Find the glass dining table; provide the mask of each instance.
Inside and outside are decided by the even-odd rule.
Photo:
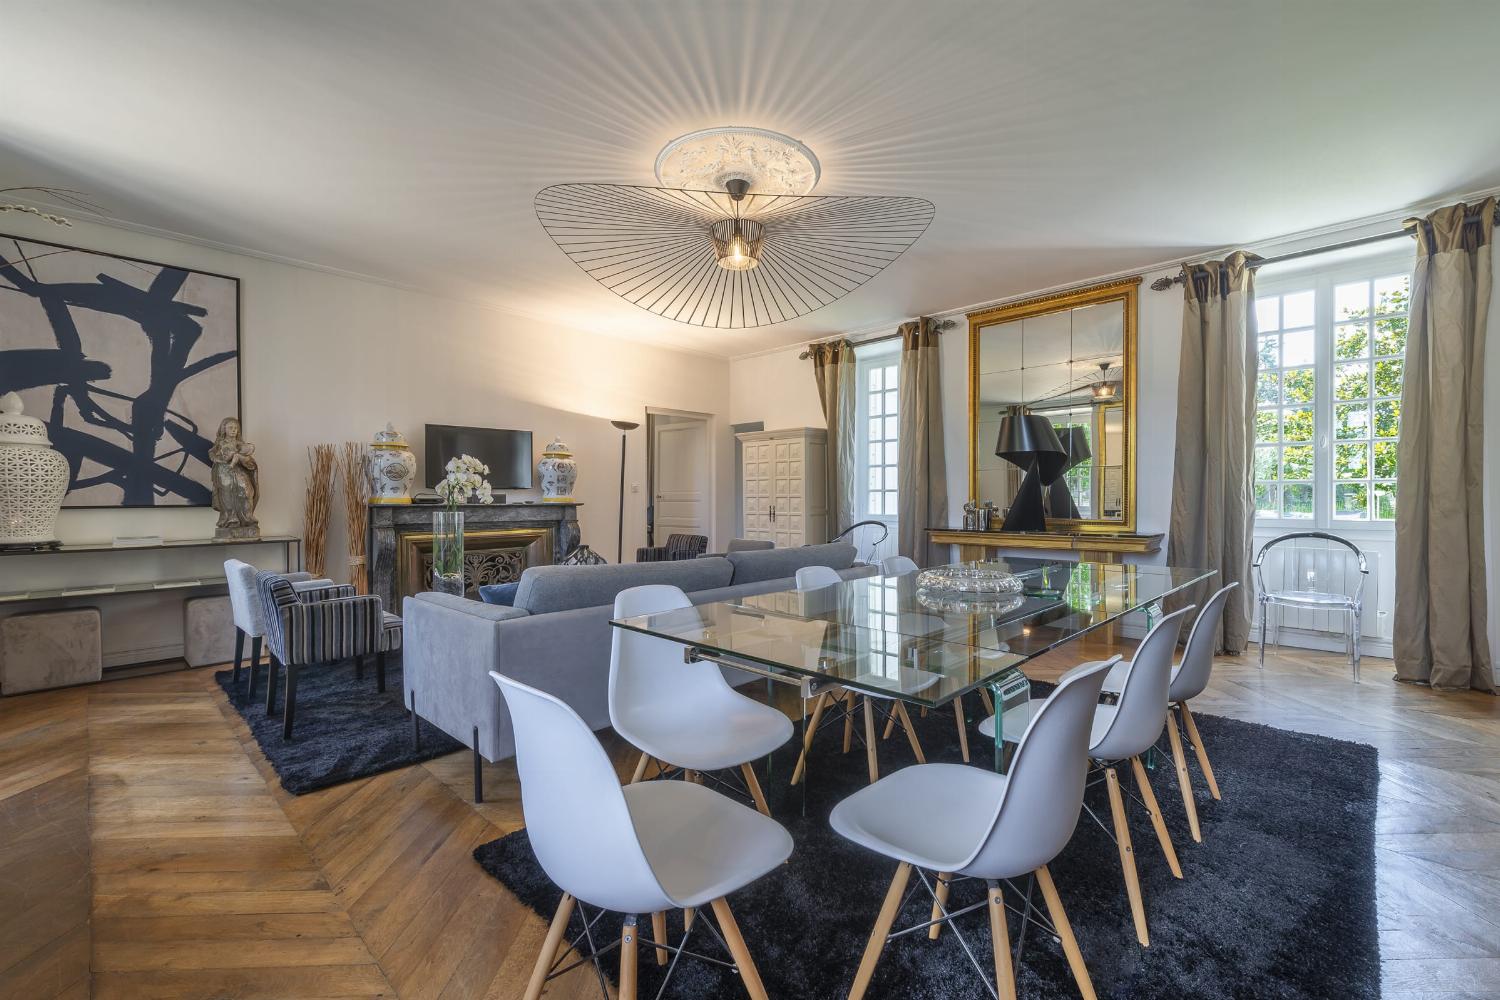
[[[612,625],[683,645],[685,660],[736,668],[799,687],[804,703],[828,685],[895,698],[920,708],[938,708],[981,688],[988,692],[995,707],[995,763],[1002,766],[1004,708],[1029,699],[1026,663],[1139,611],[1154,620],[1163,599],[1212,576],[1210,569],[1014,558],[971,563],[895,576],[870,576],[806,592],[782,591],[703,604],[684,609],[614,620]]]

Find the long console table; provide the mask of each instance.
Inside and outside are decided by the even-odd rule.
[[[1159,552],[1164,534],[1118,533],[1093,533],[976,531],[960,529],[929,529],[929,538],[932,543],[958,545],[960,561],[985,560],[994,550],[1047,550],[1079,553],[1080,560],[1119,564],[1127,554],[1145,555]]]

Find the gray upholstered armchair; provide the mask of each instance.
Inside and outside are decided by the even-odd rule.
[[[233,619],[236,631],[232,682],[238,685],[246,638],[250,640],[250,662],[253,668],[260,663],[262,652],[262,642],[266,632],[266,618],[257,587],[257,568],[238,559],[228,559],[223,563]],[[315,578],[307,572],[287,572],[282,577],[292,584],[294,590],[306,593],[311,600],[321,596],[336,596],[329,588],[335,588],[333,581],[325,578]]]
[[[292,738],[298,675],[301,667],[332,664],[354,658],[357,671],[366,655],[375,655],[378,691],[385,692],[385,652],[401,648],[402,618],[384,612],[378,595],[356,596],[353,586],[335,585],[338,593],[314,592],[320,599],[306,597],[280,574],[263,572],[256,578],[267,621],[266,639],[271,653],[268,673],[266,708],[268,716],[275,711],[278,667],[286,668],[283,740]],[[251,665],[250,690],[253,698],[256,665]]]

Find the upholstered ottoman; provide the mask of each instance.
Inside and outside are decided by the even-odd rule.
[[[229,595],[189,598],[183,604],[183,655],[190,668],[232,662],[234,658],[235,626]]]
[[[10,695],[100,680],[102,671],[101,618],[97,607],[83,607],[12,615],[0,621],[0,694]]]

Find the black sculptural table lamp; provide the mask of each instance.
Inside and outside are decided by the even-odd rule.
[[[1023,481],[1012,502],[1000,530],[1020,532],[1041,532],[1047,530],[1042,500],[1042,483],[1053,483],[1067,463],[1067,452],[1048,418],[1024,412],[1021,407],[1012,407],[1001,420],[995,454],[1026,471]]]
[[[1065,478],[1065,474],[1092,457],[1087,435],[1087,429],[1081,426],[1068,426],[1056,432],[1066,453],[1066,461],[1052,482],[1044,484],[1048,487],[1047,498],[1047,509],[1053,518],[1079,519],[1081,515]]]

